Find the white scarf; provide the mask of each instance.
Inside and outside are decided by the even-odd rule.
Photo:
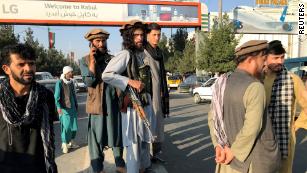
[[[65,74],[61,74],[60,79],[62,79],[65,84],[70,84],[72,81],[72,79],[67,80],[65,77]]]

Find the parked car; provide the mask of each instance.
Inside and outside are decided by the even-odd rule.
[[[81,76],[74,76],[74,78],[73,78],[76,91],[77,92],[83,92],[87,91],[87,87]]]
[[[44,79],[46,80],[41,80],[37,81],[38,83],[44,86],[48,89],[52,91],[54,94],[55,88],[55,84],[56,86],[57,79]]]
[[[178,75],[173,75],[175,76],[167,76],[167,82],[168,88],[178,88],[178,86],[182,81],[182,77]]]
[[[35,79],[36,81],[45,80],[54,79],[54,78],[51,74],[50,72],[36,72],[35,75]]]
[[[199,103],[204,100],[210,100],[211,102],[212,98],[212,89],[211,87],[215,82],[217,78],[216,77],[212,77],[214,78],[211,78],[200,87],[198,87],[193,90],[193,94],[194,102],[198,104]]]
[[[0,83],[6,79],[6,76],[0,76]]]
[[[191,93],[192,94],[193,89],[200,86],[208,80],[210,78],[207,76],[201,76],[191,75],[185,79],[180,85],[179,83],[178,90],[180,93],[187,92]]]

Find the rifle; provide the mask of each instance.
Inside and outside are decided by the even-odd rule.
[[[132,87],[128,85],[129,97],[130,98],[133,105],[133,107],[136,111],[138,115],[142,120],[149,132],[150,137],[153,141],[154,139],[154,138],[151,131],[150,126],[149,120],[147,119],[146,114],[142,105],[142,104],[135,91]]]

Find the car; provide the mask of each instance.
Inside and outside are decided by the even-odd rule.
[[[201,76],[191,75],[185,79],[181,84],[179,84],[178,88],[178,92],[181,93],[185,93],[183,92],[190,93],[192,94],[193,89],[200,86],[208,80],[210,78],[207,76]]]
[[[6,76],[2,76],[1,74],[0,79],[0,83],[6,79]]]
[[[50,72],[36,72],[35,75],[35,79],[36,81],[45,80],[54,79],[54,78],[51,74]]]
[[[167,82],[168,88],[178,88],[179,85],[182,81],[182,77],[179,75],[175,75],[173,76],[167,76]]]
[[[54,93],[55,89],[56,82],[59,80],[55,79],[44,79],[46,80],[41,80],[37,81],[38,83],[44,86],[48,89]]]
[[[74,76],[73,80],[74,82],[76,92],[85,92],[87,91],[87,87],[81,76]]]
[[[211,101],[212,99],[212,88],[211,88],[212,86],[215,82],[217,78],[216,77],[212,77],[214,78],[211,78],[201,86],[196,88],[193,90],[193,94],[194,102],[198,104],[202,101],[204,100],[208,100]]]

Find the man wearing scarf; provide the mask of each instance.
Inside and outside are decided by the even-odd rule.
[[[78,105],[74,87],[73,78],[73,70],[70,66],[66,66],[63,68],[63,72],[60,78],[57,82],[55,86],[55,90],[54,94],[55,102],[59,116],[60,116],[61,130],[62,150],[64,154],[67,153],[69,148],[77,148],[78,146],[74,143],[73,139],[75,138],[78,127],[77,122],[77,115]]]
[[[145,46],[145,55],[149,57],[149,61],[151,70],[152,90],[152,99],[154,115],[156,120],[156,126],[152,128],[156,137],[154,142],[152,145],[153,154],[152,161],[164,161],[158,156],[162,151],[162,144],[164,140],[164,125],[163,120],[169,113],[169,96],[166,78],[166,71],[165,71],[163,55],[162,50],[157,46],[160,40],[161,34],[161,27],[156,23],[151,23],[147,25],[146,33],[147,35],[147,43]]]
[[[217,163],[216,170],[217,173],[275,173],[278,171],[280,162],[280,155],[277,142],[274,135],[270,118],[265,115],[265,92],[263,84],[260,82],[264,65],[265,57],[265,50],[268,44],[266,40],[251,40],[238,47],[235,51],[235,61],[238,67],[230,74],[226,74],[220,77],[213,86],[213,95],[211,111],[208,116],[208,123],[212,140],[216,153],[215,159]]]
[[[148,57],[145,56],[144,49],[144,44],[145,24],[137,20],[133,20],[123,25],[120,31],[123,38],[123,44],[124,50],[120,51],[110,62],[103,73],[102,76],[103,81],[118,88],[122,91],[123,99],[121,107],[122,119],[122,127],[123,144],[126,148],[127,154],[127,173],[142,173],[151,165],[149,148],[153,138],[151,130],[145,126],[143,121],[132,104],[129,95],[131,90],[135,90],[135,92],[140,101],[151,127],[155,127],[153,123],[154,120],[153,115],[151,95],[152,96],[151,74]]]
[[[282,165],[279,173],[292,173],[292,168],[294,156],[296,139],[295,132],[298,128],[303,128],[307,129],[307,92],[301,79],[296,75],[292,73],[287,71],[283,65],[286,51],[279,40],[270,41],[267,51],[268,56],[266,62],[267,66],[265,70],[265,75],[264,84],[266,92],[266,99],[268,110],[268,115],[272,120],[273,127],[277,138],[282,157]],[[302,110],[297,120],[295,122],[296,106],[298,102]]]
[[[22,172],[41,173],[57,173],[57,168],[54,153],[54,140],[53,121],[56,117],[54,100],[52,92],[35,82],[35,75],[36,67],[35,62],[37,57],[33,48],[27,45],[19,44],[6,46],[2,49],[0,62],[2,69],[9,78],[0,84],[0,167],[1,173],[18,173]]]
[[[92,29],[83,37],[89,41],[90,52],[87,56],[83,57],[80,63],[81,74],[88,88],[88,92],[86,104],[86,111],[89,115],[88,136],[88,145],[91,162],[91,172],[98,173],[104,173],[104,148],[107,146],[112,148],[116,166],[116,173],[126,173],[125,164],[123,157],[123,153],[121,129],[121,115],[119,111],[118,99],[115,88],[113,86],[109,85],[102,80],[101,76],[112,57],[108,52],[107,45],[107,40],[109,37],[109,33],[102,29]]]

